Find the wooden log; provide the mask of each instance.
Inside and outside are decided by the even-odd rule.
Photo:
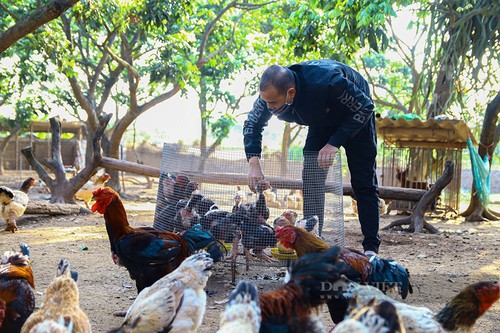
[[[241,174],[228,174],[201,173],[190,171],[180,171],[188,176],[192,180],[200,183],[204,183],[226,185],[247,185],[247,175]],[[157,168],[127,161],[119,160],[107,157],[103,157],[100,166],[116,170],[147,176],[159,178],[161,171]],[[408,188],[390,187],[379,186],[379,196],[384,199],[394,200],[393,199],[412,201],[418,201],[426,192],[425,190]],[[279,177],[270,176],[265,178],[270,181],[272,188],[283,189],[302,189],[302,180],[298,180]],[[354,193],[350,184],[343,184],[343,195],[353,196]],[[334,184],[331,182],[327,182],[325,191],[332,193],[334,190]]]
[[[47,201],[37,201],[29,200],[26,210],[23,214],[33,214],[56,215],[60,215],[83,214],[88,214],[92,212],[88,209],[80,206],[76,204],[56,203],[50,203]]]

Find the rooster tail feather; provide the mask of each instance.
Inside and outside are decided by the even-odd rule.
[[[409,278],[409,271],[394,260],[383,259],[377,256],[372,256],[370,259],[371,268],[369,276],[369,283],[375,286],[384,292],[391,288],[398,287],[399,293],[404,300],[407,297],[408,293],[412,293],[413,291]]]
[[[305,298],[309,301],[312,306],[317,306],[327,299],[332,292],[334,283],[341,279],[342,271],[339,260],[340,247],[335,246],[324,252],[318,253],[312,253],[299,258],[291,270],[291,274],[289,283],[295,283],[300,286],[304,294]]]
[[[212,235],[212,234],[204,230],[195,228],[191,228],[183,233],[181,236],[188,244],[189,252],[193,253],[198,250],[205,249],[210,255],[212,259],[216,262],[220,261],[223,257],[223,253],[216,239]]]

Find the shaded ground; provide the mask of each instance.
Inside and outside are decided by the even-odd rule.
[[[17,250],[19,241],[26,241],[31,247],[36,286],[37,306],[41,303],[43,293],[55,274],[57,264],[62,257],[68,258],[73,268],[79,272],[81,307],[88,313],[94,332],[104,332],[120,324],[122,318],[112,316],[115,311],[126,310],[136,296],[135,284],[131,281],[125,268],[115,266],[110,258],[109,244],[102,216],[97,215],[53,217],[32,215],[22,217],[18,224],[20,230],[14,234],[0,231],[0,251]],[[500,280],[500,258],[498,254],[500,243],[500,223],[466,223],[460,220],[432,220],[433,225],[439,228],[441,233],[437,235],[423,234],[410,234],[394,231],[381,233],[383,241],[380,256],[396,259],[409,269],[416,291],[405,300],[410,304],[426,306],[434,310],[439,309],[467,284],[486,279]],[[225,304],[216,304],[225,299],[233,287],[231,283],[231,273],[229,267],[222,263],[216,266],[214,277],[210,279],[207,289],[214,293],[209,296],[205,320],[199,333],[212,333],[218,328],[219,315]],[[127,184],[128,194],[138,195],[140,199],[125,201],[130,223],[136,226],[152,224],[157,189],[145,189],[145,185],[135,185]],[[257,283],[261,291],[269,290],[280,286],[284,268],[263,267],[251,267],[247,273],[244,266],[239,266],[237,279],[251,279]],[[357,219],[351,212],[349,200],[346,198],[345,217],[346,245],[360,248],[361,236]],[[478,321],[475,332],[488,333],[497,332],[500,319],[500,303],[498,303]],[[332,325],[326,307],[320,310],[321,316],[327,326]],[[391,215],[382,217],[382,227],[399,217]],[[30,194],[33,199],[44,197],[39,189]],[[4,222],[0,221],[0,229],[4,229]],[[329,232],[327,228],[325,235],[328,241]]]

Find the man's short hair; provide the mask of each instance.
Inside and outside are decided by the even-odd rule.
[[[274,86],[280,94],[286,94],[288,89],[294,87],[294,78],[293,74],[290,69],[279,65],[272,65],[265,70],[262,75],[260,81],[259,90],[263,91],[267,90],[270,86]]]

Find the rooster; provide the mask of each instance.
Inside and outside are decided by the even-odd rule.
[[[29,333],[33,327],[47,319],[51,319],[56,321],[63,317],[66,325],[70,325],[70,321],[73,328],[72,332],[77,333],[91,333],[91,327],[87,314],[80,308],[79,301],[79,291],[75,279],[76,273],[70,269],[70,264],[68,260],[64,258],[58,264],[55,278],[51,282],[46,290],[44,299],[39,309],[31,314],[22,327],[21,333]]]
[[[30,251],[28,245],[24,243],[20,243],[21,252],[6,251],[1,257],[0,268],[0,333],[15,332],[19,332],[26,319],[31,315],[35,308],[34,279],[30,261]]]
[[[207,296],[204,290],[208,280],[212,273],[213,261],[207,252],[199,252],[185,259],[177,269],[161,278],[149,287],[143,289],[128,310],[121,327],[109,332],[127,332],[131,333],[150,332],[189,333],[196,332],[202,322],[206,307]]]
[[[6,220],[7,225],[5,230],[13,233],[18,230],[16,219],[23,215],[27,207],[29,200],[28,193],[35,183],[35,179],[29,176],[22,184],[19,190],[14,190],[9,188],[5,186],[0,186],[0,193],[1,215]]]
[[[368,256],[354,249],[344,247],[341,249],[340,258],[345,264],[345,269],[344,274],[351,280],[362,283],[367,283],[375,286],[384,292],[397,287],[402,298],[405,299],[409,293],[413,292],[409,279],[409,274],[407,270],[395,261],[381,258],[377,256]],[[286,226],[277,228],[276,233],[276,237],[283,246],[290,249],[294,249],[299,257],[309,253],[322,252],[330,248],[328,244],[316,236],[302,228],[293,226]],[[338,316],[338,311],[334,311],[331,307],[331,302],[327,302],[330,309],[330,314],[335,324],[344,318]],[[347,307],[348,303],[344,303],[344,312]]]
[[[359,309],[355,308],[350,312],[349,317],[338,324],[334,329],[329,332],[333,333],[405,333],[406,331],[403,324],[402,319],[394,305],[388,301],[383,301],[379,303],[373,298],[367,305]],[[357,307],[355,303],[353,307]]]
[[[281,287],[275,290],[261,294],[259,300],[262,316],[260,333],[288,332],[307,333],[325,332],[325,330],[315,311],[319,305],[323,304],[325,298],[331,295],[331,289],[324,286],[332,285],[341,278],[341,267],[338,259],[340,247],[334,247],[324,252],[308,254],[298,259],[292,267],[289,280]]]
[[[206,248],[216,263],[222,258],[223,254],[217,242],[211,234],[205,231],[192,228],[180,234],[157,230],[150,227],[134,228],[129,224],[123,203],[117,192],[107,186],[96,190],[93,194],[96,201],[92,207],[93,212],[97,211],[103,214],[111,248],[111,252],[116,263],[126,267],[131,277],[135,281],[138,292],[151,285],[159,279],[177,268],[186,258],[197,250]]]
[[[93,195],[92,192],[96,189],[103,186],[109,181],[110,177],[109,173],[103,173],[102,175],[96,176],[94,180],[90,180],[79,189],[75,194],[75,198],[79,200],[83,200],[87,208],[90,209],[90,203]]]
[[[485,281],[481,281],[469,285],[452,298],[440,311],[436,313],[425,307],[420,307],[414,306],[394,300],[375,287],[367,285],[363,285],[353,282],[346,282],[345,287],[344,298],[349,300],[356,296],[357,301],[361,306],[367,305],[370,300],[375,299],[379,302],[388,301],[392,303],[396,308],[403,321],[404,326],[407,332],[418,333],[440,333],[451,332],[472,333],[475,322],[500,298],[500,286],[497,282]],[[341,302],[342,298],[338,297],[333,302]],[[338,311],[340,315],[345,315],[345,312]]]
[[[240,281],[231,294],[227,305],[224,311],[221,315],[219,330],[215,333],[232,333],[236,332],[243,333],[259,333],[261,322],[261,310],[259,304],[258,293],[255,285],[247,281]]]

